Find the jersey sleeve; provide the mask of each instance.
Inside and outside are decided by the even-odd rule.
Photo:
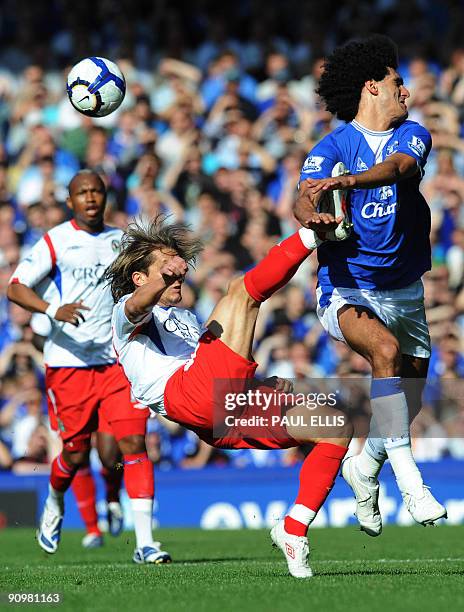
[[[56,265],[56,253],[52,241],[47,233],[32,248],[27,255],[18,265],[15,271],[10,279],[10,283],[20,283],[32,288],[50,274]]]
[[[340,155],[331,134],[319,141],[315,146],[308,154],[303,164],[300,175],[300,182],[306,179],[316,179],[330,177],[335,164],[340,161]]]
[[[423,127],[416,123],[411,122],[406,125],[402,131],[398,144],[398,148],[396,152],[406,154],[414,158],[422,174],[432,145],[432,141],[430,133]]]
[[[125,313],[125,302],[132,296],[130,295],[125,296],[115,305],[113,313],[113,332],[119,344],[126,344],[131,338],[135,329],[150,320],[152,313],[148,313],[145,317],[136,323],[131,322],[127,317]]]

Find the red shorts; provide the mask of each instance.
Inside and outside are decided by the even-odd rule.
[[[164,401],[167,417],[193,431],[203,440],[216,448],[242,449],[247,448],[270,449],[287,448],[299,445],[294,439],[282,434],[282,427],[259,427],[259,437],[244,437],[222,435],[214,436],[215,402],[215,381],[238,381],[253,380],[258,363],[248,360],[236,353],[210,332],[206,332],[200,339],[199,344],[192,360],[175,372],[169,379],[165,388]]]
[[[54,431],[58,431],[59,429],[57,420],[57,416],[55,412],[54,405],[51,399],[50,394],[48,394],[48,408],[50,428]],[[100,411],[98,417],[98,432],[113,435],[113,430],[109,422],[105,418],[102,411]]]
[[[92,432],[97,431],[100,417],[100,430],[110,430],[117,439],[134,434],[144,434],[149,411],[132,400],[130,386],[119,364],[112,364],[87,368],[53,368],[47,367],[45,380],[51,427],[58,430],[65,446],[72,450],[81,450],[89,440]]]

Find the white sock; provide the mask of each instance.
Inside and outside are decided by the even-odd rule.
[[[142,548],[146,546],[153,546],[152,527],[153,498],[133,498],[131,501],[131,506],[133,515],[136,540],[136,544],[137,548]]]
[[[412,454],[409,432],[409,416],[406,398],[401,386],[401,379],[396,377],[381,379],[373,379],[371,389],[371,404],[373,417],[371,423],[371,429],[373,429],[373,438],[381,437],[401,492],[421,496],[423,492],[423,481]]]
[[[409,445],[395,446],[391,448],[386,448],[390,462],[396,478],[399,489],[403,493],[409,493],[418,497],[423,497],[423,482],[421,474],[415,462],[412,452],[411,446],[409,441]]]
[[[311,524],[315,517],[317,513],[309,508],[301,504],[294,504],[286,516],[287,516],[307,526]]]
[[[372,439],[368,438],[365,443],[361,452],[356,458],[356,466],[361,474],[369,478],[377,478],[382,468],[387,457],[387,454],[382,439]],[[370,445],[373,441],[381,443],[382,454],[376,452],[372,452]]]
[[[46,501],[46,505],[47,505],[54,511],[59,514],[62,514],[64,509],[64,493],[60,491],[55,490],[49,482],[49,489],[48,496]]]
[[[300,237],[303,244],[307,249],[312,250],[316,249],[318,245],[322,243],[322,240],[318,238],[314,231],[310,229],[306,228],[300,228],[298,231]]]

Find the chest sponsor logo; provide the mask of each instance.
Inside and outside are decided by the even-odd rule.
[[[89,266],[74,268],[72,272],[73,277],[75,281],[87,283],[90,286],[97,286],[102,280],[106,267],[104,264],[99,263],[94,266]]]
[[[377,202],[371,202],[366,204],[362,207],[361,214],[363,218],[367,219],[376,218],[380,218],[391,215],[395,214],[397,206],[396,202],[387,205],[383,203]]]
[[[166,331],[172,333],[176,333],[184,338],[193,338],[197,337],[196,330],[192,330],[190,326],[177,318],[174,314],[170,314],[172,315],[164,322],[163,326]]]
[[[423,157],[425,153],[426,149],[424,142],[418,137],[413,135],[411,141],[408,142],[408,147],[420,157]]]
[[[356,166],[356,171],[359,172],[363,172],[368,170],[369,169],[366,163],[358,156]]]
[[[306,158],[302,168],[302,172],[308,173],[319,172],[322,170],[322,164],[326,157],[320,156],[311,155]]]

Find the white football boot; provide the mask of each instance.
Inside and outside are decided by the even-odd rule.
[[[286,532],[284,528],[284,520],[282,519],[273,527],[270,533],[272,541],[274,546],[280,548],[286,559],[289,572],[293,577],[303,579],[312,577],[313,573],[308,563],[309,553],[309,545],[307,537],[291,535]]]
[[[356,465],[356,457],[353,456],[343,460],[341,473],[344,479],[353,491],[356,501],[356,508],[355,515],[360,525],[362,531],[373,537],[380,535],[382,531],[382,519],[380,514],[378,502],[379,492],[379,483],[376,478],[363,476],[359,471]]]
[[[138,548],[134,551],[133,560],[136,564],[162,564],[171,563],[172,560],[170,555],[165,551],[163,551],[158,548],[154,546],[146,546],[142,548]]]
[[[81,543],[84,548],[89,549],[99,548],[104,545],[103,536],[100,534],[92,533],[88,533],[83,538]]]
[[[420,497],[407,493],[402,493],[404,503],[407,509],[416,522],[425,526],[429,525],[433,526],[436,521],[441,518],[447,518],[447,513],[446,508],[435,499],[431,493],[428,486],[423,485],[423,495]]]
[[[59,505],[51,503],[47,499],[37,532],[37,540],[40,547],[47,553],[52,554],[57,551],[61,535],[61,529],[63,520],[64,508],[64,504]]]

